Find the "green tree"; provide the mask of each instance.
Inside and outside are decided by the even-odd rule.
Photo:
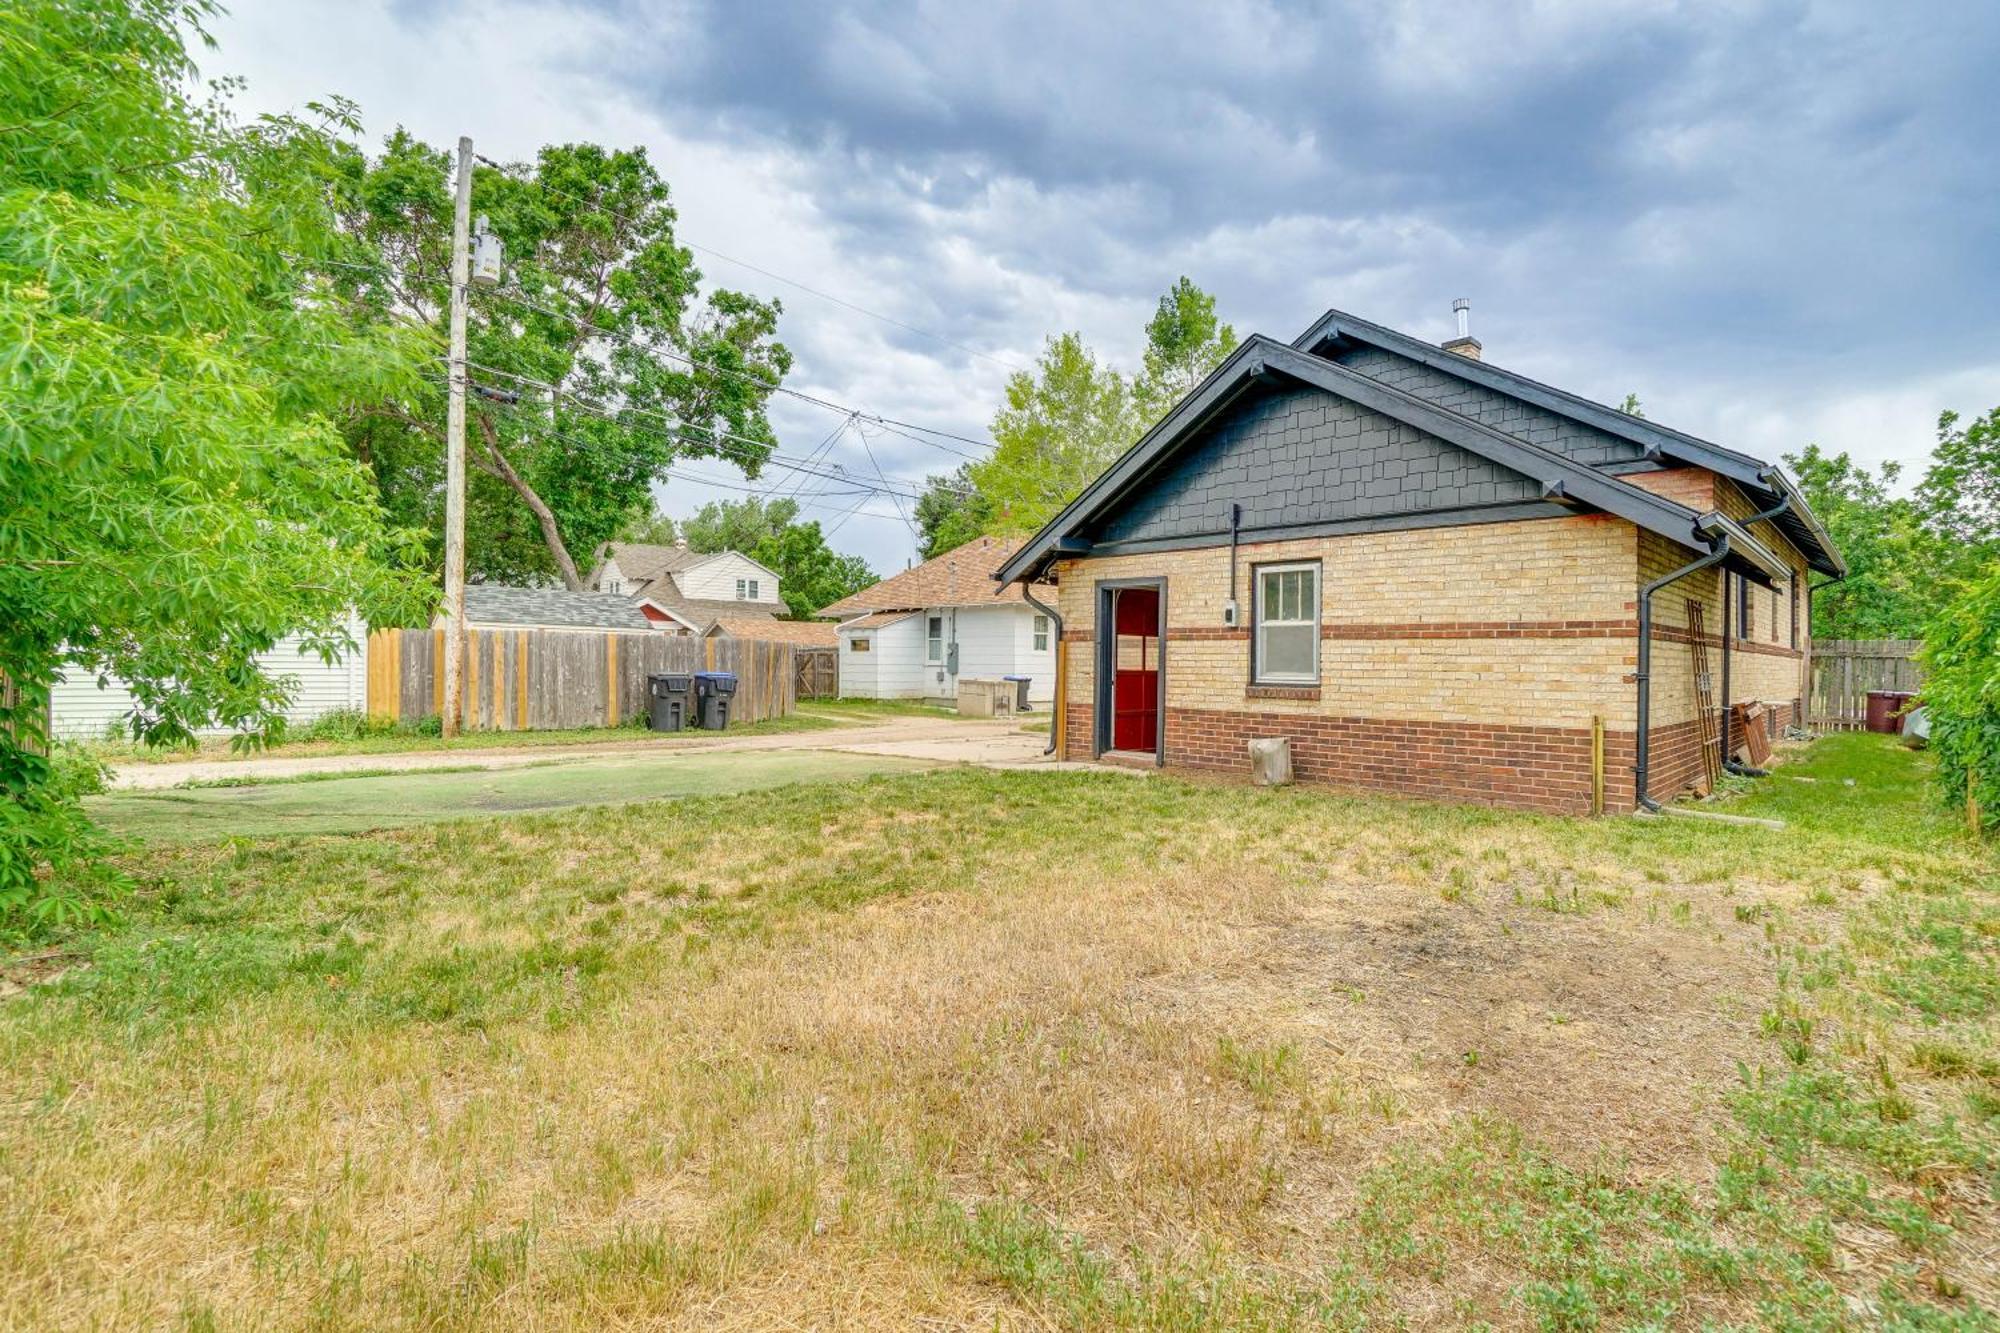
[[[1234,330],[1216,319],[1214,299],[1183,277],[1162,297],[1148,326],[1142,372],[1134,380],[1100,362],[1074,331],[1049,338],[1033,372],[1018,372],[1007,381],[1004,405],[992,421],[995,452],[968,473],[979,500],[973,507],[985,532],[1032,532],[1054,515],[1138,439],[1153,422],[1224,360],[1236,342]],[[940,516],[940,529],[956,538],[964,524],[945,526]]]
[[[920,531],[919,550],[922,559],[929,560],[960,546],[985,532],[993,517],[993,504],[977,487],[971,464],[962,464],[949,476],[932,475],[926,478],[925,488],[914,506],[913,517]]]
[[[246,125],[187,91],[194,72],[184,42],[215,11],[200,0],[19,0],[0,12],[0,495],[0,672],[18,688],[18,702],[0,707],[0,912],[60,913],[84,901],[52,890],[96,849],[68,784],[38,752],[49,687],[58,674],[121,675],[138,698],[131,730],[144,741],[171,742],[212,721],[258,739],[275,726],[291,686],[259,669],[253,657],[293,631],[327,654],[347,647],[350,611],[387,619],[423,612],[422,588],[333,420],[349,397],[394,395],[413,383],[423,350],[401,329],[359,330],[328,297],[324,262],[341,252],[329,197],[353,122],[345,105],[319,109],[320,123],[270,116]]]
[[[1035,531],[1075,496],[1136,439],[1136,416],[1130,384],[1118,371],[1102,364],[1073,331],[1049,339],[1033,373],[1017,372],[1006,382],[1005,405],[993,420],[994,453],[971,469],[976,487],[991,509],[988,531],[1016,533]]]
[[[1916,503],[1925,523],[1936,535],[1961,549],[1963,573],[1987,567],[2000,552],[2000,406],[1961,428],[1957,412],[1946,411],[1940,415],[1933,459],[1916,492]]]
[[[1215,299],[1183,276],[1159,299],[1153,319],[1148,323],[1144,368],[1135,386],[1135,405],[1145,425],[1159,418],[1206,377],[1235,347],[1238,340],[1232,326],[1217,319]]]
[[[775,339],[779,305],[721,289],[699,299],[700,272],[676,238],[667,187],[644,153],[575,144],[543,148],[534,163],[479,169],[474,178],[474,212],[488,216],[507,256],[507,283],[496,291],[475,290],[468,344],[475,390],[470,416],[467,557],[469,573],[509,581],[554,576],[573,589],[583,582],[574,557],[651,513],[653,493],[677,458],[723,457],[755,476],[776,442],[765,412],[768,396],[792,365],[789,351]],[[398,131],[375,161],[352,160],[343,196],[345,226],[366,260],[348,273],[345,294],[355,307],[388,322],[413,322],[439,332],[446,320],[450,169],[447,156]],[[440,458],[443,382],[435,376],[418,391],[370,404],[352,414],[347,433],[357,453],[374,468],[391,512],[434,533],[441,525]]]
[[[1925,627],[1921,658],[1926,669],[1924,700],[1929,716],[1936,782],[1945,801],[1955,804],[1974,794],[1985,826],[2000,824],[2000,565],[1988,564],[1981,574],[1961,586]]]
[[[810,618],[823,608],[877,581],[862,559],[832,551],[817,521],[799,522],[799,502],[786,497],[769,501],[751,495],[740,501],[712,501],[680,526],[691,549],[702,552],[739,551],[775,571],[780,577],[780,594],[793,618]]]
[[[1938,604],[1933,545],[1911,500],[1891,494],[1902,473],[1899,463],[1886,462],[1874,473],[1845,454],[1829,454],[1811,443],[1801,453],[1784,457],[1814,513],[1821,519],[1849,567],[1847,578],[1824,586],[1814,597],[1812,630],[1816,636],[1834,638],[1915,637]]]
[[[1644,419],[1646,415],[1641,402],[1636,392],[1629,392],[1619,406],[1618,411],[1637,418]]]
[[[616,540],[620,542],[660,545],[672,545],[680,535],[678,525],[672,517],[655,509],[644,517],[628,520],[616,533]]]

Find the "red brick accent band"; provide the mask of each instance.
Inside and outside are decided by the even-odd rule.
[[[1323,623],[1319,629],[1322,640],[1379,641],[1404,640],[1580,639],[1637,638],[1637,622],[1632,619],[1526,621],[1359,623]],[[1169,626],[1166,637],[1169,642],[1245,641],[1251,636],[1249,628],[1222,626]],[[1730,642],[1730,651],[1798,660],[1804,656],[1803,651],[1778,645],[1737,639]],[[1695,637],[1683,627],[1655,626],[1655,642],[1690,644]],[[1063,639],[1069,642],[1092,642],[1095,634],[1088,629],[1064,630]],[[1723,645],[1719,635],[1704,635],[1706,645],[1719,651]]]

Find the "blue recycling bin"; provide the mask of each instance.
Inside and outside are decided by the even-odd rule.
[[[699,672],[694,675],[697,723],[701,729],[720,731],[726,729],[738,682],[736,674],[728,672]]]

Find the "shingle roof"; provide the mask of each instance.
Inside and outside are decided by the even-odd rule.
[[[576,592],[555,588],[535,588],[488,584],[475,584],[465,587],[466,623],[472,626],[506,626],[649,631],[654,628],[634,602],[620,594]]]
[[[614,542],[606,544],[600,555],[599,573],[605,560],[616,560],[622,575],[635,584],[642,584],[659,578],[668,573],[684,569],[711,557],[679,546],[641,543]]]
[[[868,612],[948,606],[964,607],[1026,602],[1021,585],[995,583],[992,573],[1023,544],[1020,538],[981,537],[942,555],[875,584],[820,610],[823,616],[849,616]],[[1046,601],[1054,597],[1053,587],[1037,586],[1036,595]]]
[[[802,647],[833,647],[837,645],[836,627],[832,622],[781,620],[767,615],[762,617],[746,616],[719,616],[711,628],[733,637],[789,643]]]
[[[898,611],[872,612],[850,621],[842,622],[837,628],[842,630],[865,629],[877,628],[909,619],[920,613],[914,610]]]

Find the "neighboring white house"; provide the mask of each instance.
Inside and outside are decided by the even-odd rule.
[[[822,616],[847,618],[837,627],[839,692],[842,697],[920,699],[943,703],[956,702],[958,679],[1028,676],[1030,703],[1047,706],[1055,694],[1055,632],[1050,616],[1027,603],[1020,585],[996,585],[991,576],[1019,543],[983,537],[822,609]],[[1036,598],[1053,605],[1056,590],[1044,585],[1033,589]]]
[[[255,659],[269,675],[295,677],[296,687],[286,715],[289,722],[299,726],[332,711],[364,709],[366,705],[367,648],[365,627],[356,622],[348,627],[355,646],[334,663],[327,663],[316,653],[304,651],[302,637],[289,636]],[[124,681],[112,676],[101,688],[96,675],[71,665],[51,690],[51,734],[58,739],[101,739],[114,730],[130,735],[126,723],[137,703]],[[203,734],[227,734],[228,728],[205,728]]]
[[[633,601],[654,627],[671,634],[719,635],[787,641],[806,646],[830,647],[834,643],[831,624],[778,619],[787,609],[780,596],[780,575],[738,551],[701,554],[684,546],[618,542],[602,545],[586,585],[595,592],[621,595]]]

